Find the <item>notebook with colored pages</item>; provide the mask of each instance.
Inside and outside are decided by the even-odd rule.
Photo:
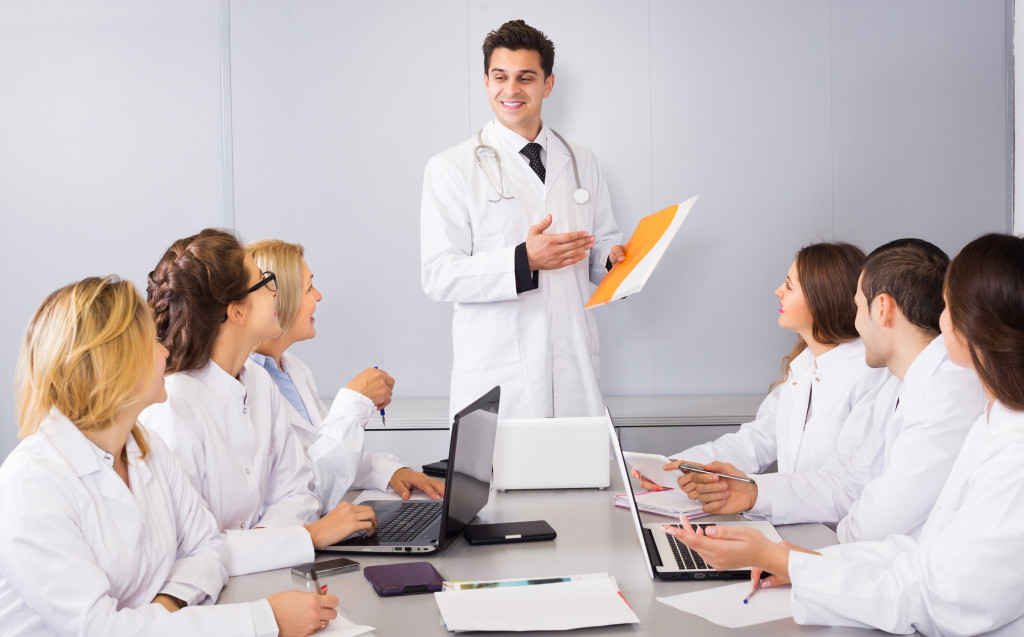
[[[640,292],[651,275],[695,203],[697,195],[681,203],[667,208],[642,219],[625,247],[625,260],[615,265],[605,276],[585,306],[591,308]]]
[[[702,509],[702,503],[688,498],[681,490],[673,489],[674,490],[643,492],[634,494],[637,507],[640,511],[671,518],[678,520],[680,515],[686,515],[690,520],[708,515]],[[624,493],[614,495],[613,504],[621,508],[629,508],[628,496]]]

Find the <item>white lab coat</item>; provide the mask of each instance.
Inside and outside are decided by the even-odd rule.
[[[392,475],[403,466],[394,455],[383,453],[364,453],[364,429],[376,412],[373,402],[365,396],[349,388],[340,388],[329,411],[320,398],[311,370],[296,356],[286,351],[281,358],[282,368],[289,375],[312,422],[308,422],[288,400],[282,400],[290,424],[307,454],[315,476],[314,490],[325,512],[334,508],[351,488],[387,491]]]
[[[302,524],[317,520],[321,504],[312,492],[313,475],[304,452],[289,423],[282,403],[286,402],[267,372],[247,359],[238,381],[212,361],[201,369],[175,373],[166,378],[167,401],[147,408],[139,418],[150,430],[159,434],[180,460],[192,484],[201,493],[224,534],[228,550],[228,573],[234,575],[268,570],[314,561],[312,539]]]
[[[895,633],[910,633],[916,630],[926,635],[979,635],[994,631],[1003,635],[1024,635],[1024,478],[1024,413],[1013,411],[997,401],[973,426],[918,539],[896,534],[883,541],[842,544],[821,549],[822,557],[792,551],[789,560],[794,618],[798,623],[873,627]],[[906,498],[913,498],[913,485],[907,485]]]
[[[837,346],[815,359],[807,348],[790,363],[788,377],[771,391],[760,406],[755,420],[745,424],[736,432],[676,454],[672,458],[702,463],[721,461],[730,462],[746,474],[761,473],[777,460],[779,473],[786,474],[814,471],[823,465],[846,440],[861,441],[871,428],[872,407],[879,389],[891,375],[886,369],[872,369],[866,365],[864,344],[858,339]]]
[[[758,500],[751,513],[768,517],[776,524],[810,522],[839,523],[837,531],[841,542],[881,540],[894,533],[914,537],[920,532],[973,423],[984,410],[986,399],[976,374],[949,361],[943,337],[939,335],[920,353],[908,369],[902,383],[894,376],[886,383],[875,404],[874,428],[869,437],[854,448],[841,450],[818,471],[793,475],[758,475]]]
[[[0,630],[9,636],[90,635],[277,635],[276,622],[268,601],[201,607],[214,602],[227,580],[225,548],[215,522],[173,456],[156,436],[150,436],[150,453],[143,460],[133,437],[126,442],[130,489],[113,469],[113,456],[93,444],[66,418],[55,410],[7,458],[0,470]],[[160,593],[186,601],[190,606],[173,614],[151,601]]]
[[[612,215],[607,183],[593,153],[573,143],[581,185],[590,191],[590,200],[581,206],[571,199],[576,184],[568,150],[548,129],[543,127],[536,141],[544,146],[546,154],[546,183],[541,182],[519,151],[526,140],[492,120],[482,131],[483,143],[494,147],[500,155],[505,194],[516,198],[490,203],[498,195],[488,178],[499,185],[496,161],[488,151],[479,152],[484,169],[477,165],[476,136],[430,159],[425,170],[421,210],[422,289],[435,301],[453,302],[453,362],[450,401],[452,415],[495,385],[501,385],[501,416],[507,417],[599,416],[605,404],[600,391],[598,334],[595,316],[583,309],[595,285],[604,277],[610,248],[623,240]],[[584,230],[597,237],[588,259],[559,270],[539,271],[539,288],[517,295],[514,268],[514,248],[526,240],[529,229],[548,214],[554,218],[547,234]]]

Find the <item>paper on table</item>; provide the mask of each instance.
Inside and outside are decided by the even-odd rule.
[[[601,578],[530,586],[490,588],[456,592],[439,592],[434,595],[446,627],[452,631],[466,631],[475,630],[502,631],[563,630],[620,624],[640,623],[639,619],[620,594],[612,578]]]
[[[751,592],[751,585],[748,580],[740,583],[671,596],[655,598],[660,602],[685,612],[696,615],[716,624],[729,628],[738,628],[768,622],[793,616],[790,599],[791,587],[785,586],[759,590],[750,600],[748,604],[744,604],[743,599]]]
[[[641,219],[625,247],[625,260],[615,265],[604,277],[593,294],[584,307],[590,308],[616,300],[641,291],[696,201],[695,196],[682,203],[672,206]]]
[[[317,631],[316,635],[330,635],[336,637],[353,637],[371,634],[375,627],[363,625],[358,625],[350,620],[339,611],[336,619],[330,621],[327,627],[321,630]]]

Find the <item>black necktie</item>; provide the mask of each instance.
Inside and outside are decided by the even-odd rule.
[[[545,182],[546,170],[541,160],[541,152],[542,148],[540,144],[534,142],[530,142],[521,149],[520,153],[528,158],[530,167],[531,167],[543,183]]]

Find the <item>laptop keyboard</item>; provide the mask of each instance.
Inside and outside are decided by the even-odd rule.
[[[402,503],[395,515],[382,522],[374,535],[379,542],[406,542],[415,539],[417,535],[438,517],[441,512],[442,501],[418,501]]]
[[[673,536],[666,534],[667,538],[678,568],[682,570],[712,570],[696,552],[692,551],[685,545],[680,542]],[[691,525],[695,532],[697,528],[705,529],[710,526],[716,526],[713,524],[696,524]],[[680,524],[673,524],[674,528],[681,528]]]

